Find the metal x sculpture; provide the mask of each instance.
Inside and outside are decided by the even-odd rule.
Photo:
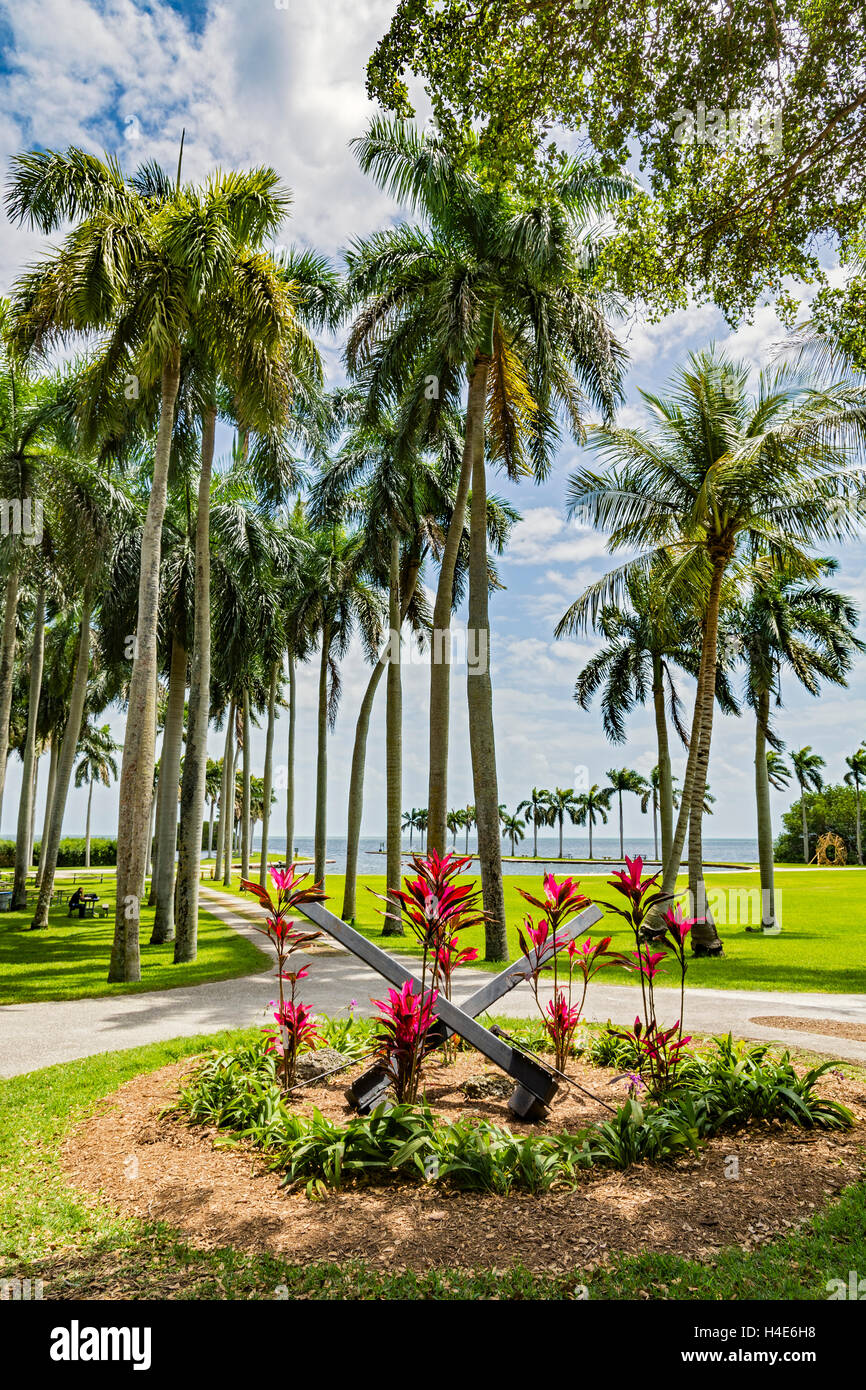
[[[555,1079],[546,1068],[509,1044],[478,1022],[478,1016],[530,975],[537,965],[543,965],[554,956],[554,943],[550,941],[538,951],[533,951],[528,959],[522,958],[491,978],[460,1007],[440,994],[434,1007],[437,1020],[428,1034],[426,1051],[436,1050],[452,1033],[464,1039],[514,1079],[516,1086],[508,1106],[516,1117],[527,1121],[541,1118],[558,1087]],[[392,956],[316,902],[292,909],[302,912],[315,926],[332,937],[398,989],[409,981],[420,994],[421,982]],[[372,1067],[355,1081],[346,1095],[359,1111],[368,1112],[383,1098],[389,1083],[387,1075],[381,1067]],[[557,951],[592,927],[604,915],[596,905],[590,905],[556,931],[555,947]]]

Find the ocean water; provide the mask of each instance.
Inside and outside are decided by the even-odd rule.
[[[583,873],[603,873],[620,865],[618,837],[593,837],[594,863],[588,861],[588,838],[564,835],[563,857],[573,862],[567,866]],[[756,839],[708,839],[704,840],[705,863],[739,864],[757,862],[758,852]],[[539,860],[531,863],[503,862],[504,874],[542,873],[546,867],[554,868],[558,855],[558,836],[540,836],[538,842]],[[361,875],[381,875],[385,873],[384,837],[361,838],[358,870]],[[346,854],[346,837],[329,838],[327,844],[328,872],[339,873],[345,872]],[[633,858],[638,855],[650,860],[654,857],[653,838],[629,838],[625,839],[625,853]],[[286,842],[284,837],[269,837],[269,858],[284,858]],[[297,837],[295,846],[300,856],[312,858],[314,847],[313,837]],[[532,853],[532,839],[528,836],[517,848],[517,853]],[[466,854],[465,833],[458,833],[456,847],[457,853]],[[476,837],[470,833],[468,853],[477,853]],[[413,835],[412,851],[417,852],[424,847]],[[404,854],[410,853],[409,836],[403,838]],[[504,841],[502,854],[510,856],[510,841]],[[253,848],[260,848],[260,840],[257,836]],[[453,841],[449,835],[449,849]]]

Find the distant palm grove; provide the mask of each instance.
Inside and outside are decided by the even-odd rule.
[[[407,220],[350,243],[339,266],[307,249],[273,250],[292,198],[273,168],[217,172],[198,185],[151,163],[131,172],[77,149],[24,153],[13,159],[5,196],[10,219],[51,239],[0,306],[0,577],[4,597],[0,678],[0,809],[10,753],[22,760],[11,906],[28,908],[28,874],[37,866],[32,929],[48,929],[70,785],[88,789],[82,860],[90,866],[92,789],[119,781],[116,914],[109,981],[140,980],[140,911],[147,894],[155,910],[152,941],[173,944],[175,963],[195,960],[203,855],[216,879],[250,878],[253,836],[260,827],[262,884],[276,837],[296,846],[294,766],[298,737],[316,742],[314,880],[325,879],[329,825],[347,838],[342,916],[355,919],[368,732],[380,685],[386,712],[385,876],[395,918],[405,848],[466,852],[476,834],[488,960],[507,959],[502,853],[538,856],[538,833],[584,827],[589,841],[609,822],[624,855],[624,809],[637,804],[649,818],[662,890],[670,894],[686,861],[697,955],[723,948],[704,894],[703,826],[715,803],[709,780],[715,709],[749,718],[754,747],[753,797],[742,818],[757,827],[765,931],[775,929],[770,789],[799,791],[776,857],[814,859],[819,832],[841,834],[850,862],[863,863],[861,795],[866,791],[866,747],[857,733],[834,788],[818,744],[786,750],[776,716],[789,691],[844,687],[862,644],[856,603],[835,587],[833,550],[863,534],[866,400],[862,376],[827,326],[806,325],[759,375],[709,344],[644,401],[646,429],[617,424],[628,360],[619,327],[625,308],[597,274],[608,231],[634,185],[565,157],[527,193],[486,177],[479,148],[457,163],[440,135],[381,116],[352,145],[363,173],[406,208]],[[636,707],[652,708],[655,736],[651,768],[615,767],[577,786],[528,787],[513,812],[501,803],[497,774],[490,602],[519,512],[490,486],[498,475],[528,487],[549,477],[566,433],[589,451],[569,476],[562,501],[569,517],[608,536],[609,572],[575,596],[550,637],[592,637],[594,654],[570,676],[578,708],[598,711],[607,740],[621,746]],[[404,807],[401,645],[409,636],[430,653],[426,807]],[[477,662],[466,677],[474,805],[449,805],[450,637],[463,601]],[[355,720],[347,807],[327,806],[329,740],[341,701],[341,662],[358,638],[370,669]],[[298,727],[297,672],[303,662],[316,669],[316,727]],[[343,330],[345,379],[328,382],[319,343]],[[286,822],[273,825],[277,765],[285,768]],[[265,727],[265,765],[252,768],[251,727]],[[115,746],[106,717],[125,710],[125,740]],[[216,458],[217,429],[233,432],[230,458]],[[47,788],[44,822],[34,823],[38,785]],[[686,758],[680,782],[671,767],[679,748]],[[222,757],[207,754],[215,730]]]

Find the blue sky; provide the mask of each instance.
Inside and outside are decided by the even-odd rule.
[[[0,145],[4,169],[12,153],[32,145],[62,147],[72,143],[115,151],[128,167],[152,158],[173,167],[182,127],[186,127],[185,172],[192,179],[215,167],[273,163],[294,192],[293,214],[280,240],[308,244],[334,257],[348,240],[400,217],[400,210],[359,173],[347,145],[372,113],[364,91],[364,63],[393,12],[390,0],[245,0],[235,4],[115,0],[41,0],[37,6],[0,3],[0,66],[4,74]],[[588,767],[590,781],[603,781],[605,768],[627,764],[647,773],[655,761],[652,718],[638,710],[623,748],[605,743],[596,712],[582,713],[571,698],[576,671],[593,649],[593,642],[553,642],[553,625],[580,590],[608,567],[604,538],[566,522],[562,506],[567,476],[581,452],[568,444],[545,486],[492,484],[524,513],[500,572],[507,587],[492,599],[494,697],[502,800],[512,808],[533,785],[572,785],[577,767]],[[640,422],[639,388],[658,390],[683,356],[714,338],[758,370],[784,335],[771,307],[759,308],[752,322],[732,332],[712,306],[697,306],[652,326],[635,317],[623,329],[631,356],[625,421]],[[860,660],[846,692],[830,688],[819,702],[800,695],[789,683],[777,727],[789,747],[811,743],[824,754],[832,778],[841,776],[843,758],[866,734],[866,664]],[[752,722],[719,718],[709,777],[719,803],[709,833],[736,837],[753,834]],[[344,667],[344,695],[330,754],[329,829],[343,836],[345,796],[354,722],[367,671],[354,648]],[[425,805],[427,668],[410,660],[405,673],[405,805]],[[312,830],[315,672],[301,675],[298,831]],[[454,670],[450,803],[472,801],[463,674]],[[384,828],[384,702],[374,715],[369,744],[365,832],[377,834]],[[18,270],[39,248],[38,237],[6,224],[0,250],[0,281],[7,292]],[[837,583],[866,609],[866,546],[844,551]],[[116,789],[94,792],[94,827],[101,833],[115,832]],[[2,833],[13,832],[20,774],[18,759],[10,763]],[[83,829],[84,792],[70,792],[65,832]],[[631,797],[626,826],[643,835],[648,827]],[[339,344],[327,344],[325,354],[333,380],[339,378]],[[256,763],[263,761],[264,732],[253,738]],[[122,737],[123,719],[112,718],[116,738]],[[788,800],[774,793],[776,816]],[[285,728],[279,727],[276,748],[284,747]],[[221,738],[213,735],[212,752],[221,752]]]

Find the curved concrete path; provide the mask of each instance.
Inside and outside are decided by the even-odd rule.
[[[94,1054],[177,1037],[264,1024],[270,1017],[275,984],[272,971],[259,974],[171,990],[70,1001],[0,1006],[0,1076],[10,1076]],[[843,1059],[866,1063],[866,1043],[810,1031],[809,1020],[828,1019],[866,1025],[866,995],[784,993],[696,989],[687,992],[686,1025],[695,1032],[732,1032],[737,1037],[780,1041]],[[311,949],[308,962],[316,964],[304,986],[304,996],[318,1011],[338,1015],[355,999],[358,1013],[373,1013],[371,998],[378,998],[387,987],[380,977],[335,944]],[[595,984],[590,991],[587,1019],[631,1024],[634,1019],[638,997],[632,987]],[[257,912],[231,896],[202,886],[202,899],[209,910],[261,946],[263,939],[249,924]],[[497,1012],[516,1018],[534,1013],[534,1006],[528,986],[520,986],[497,1005]],[[803,1031],[774,1031],[751,1022],[755,1016],[769,1015],[802,1017]],[[662,1018],[673,1022],[679,1014],[679,991],[661,988],[655,992]],[[456,974],[453,992],[457,1004],[479,986],[479,973],[464,969]]]

